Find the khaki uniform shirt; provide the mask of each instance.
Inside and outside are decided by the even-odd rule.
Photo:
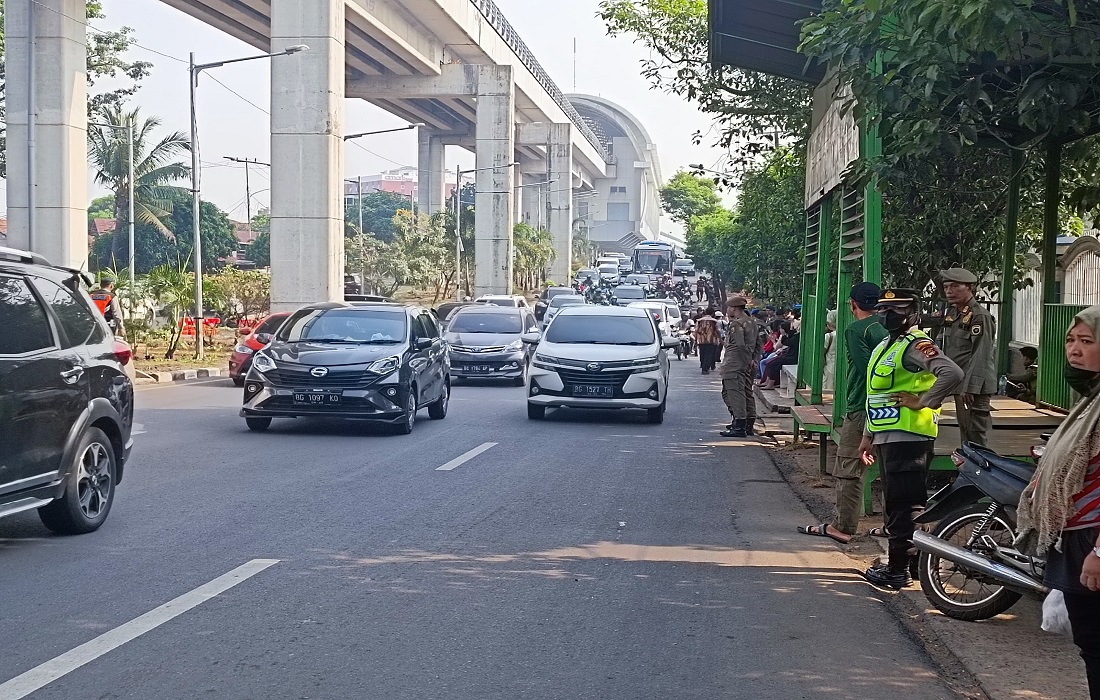
[[[958,387],[958,393],[979,394],[995,394],[998,386],[995,356],[995,320],[989,311],[975,299],[970,304],[961,308],[950,306],[944,315],[939,337],[939,344],[945,354],[964,371],[964,380]]]
[[[750,369],[755,357],[758,339],[758,326],[751,317],[729,318],[725,341],[725,353],[720,368],[720,374],[723,379],[732,378]]]

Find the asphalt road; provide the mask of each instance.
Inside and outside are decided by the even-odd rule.
[[[810,519],[757,442],[717,438],[724,414],[714,376],[700,377],[695,363],[673,361],[674,387],[665,424],[647,425],[642,414],[557,411],[544,422],[527,421],[522,389],[500,386],[457,386],[447,420],[421,419],[411,437],[353,424],[277,421],[267,434],[251,434],[237,415],[241,393],[224,380],[139,389],[136,447],[109,520],[96,534],[70,538],[51,537],[32,514],[0,521],[0,700],[259,698],[616,698],[775,698],[954,698],[922,651],[832,544],[793,532]],[[477,448],[484,450],[456,466],[455,460]]]

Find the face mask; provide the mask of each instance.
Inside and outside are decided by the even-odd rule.
[[[881,325],[890,332],[896,332],[904,330],[907,326],[908,315],[896,311],[891,309],[883,309],[876,312]]]
[[[1100,372],[1085,370],[1073,367],[1067,360],[1063,370],[1064,377],[1072,389],[1078,393],[1085,396],[1089,396],[1100,387]]]

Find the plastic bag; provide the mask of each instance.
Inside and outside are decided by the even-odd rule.
[[[1043,603],[1043,611],[1041,628],[1046,632],[1071,636],[1072,632],[1067,609],[1065,605],[1063,593],[1059,590],[1055,589],[1048,594]]]

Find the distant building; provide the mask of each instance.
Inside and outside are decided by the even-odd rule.
[[[0,242],[6,242],[7,238],[7,221],[6,217],[0,217]]]
[[[592,128],[605,147],[610,158],[608,178],[596,180],[596,196],[576,199],[574,206],[574,218],[579,221],[578,229],[587,230],[588,238],[603,251],[629,253],[642,240],[658,240],[661,216],[659,190],[663,180],[656,146],[639,120],[617,104],[601,97],[574,94],[566,96],[582,117]]]
[[[358,193],[358,189],[361,181],[363,195],[374,192],[387,192],[410,198],[410,201],[415,202],[418,196],[418,169],[414,167],[402,167],[377,174],[347,178],[344,184],[345,204],[349,206],[354,204]],[[447,198],[453,196],[455,175],[453,171],[449,171],[445,176]]]

